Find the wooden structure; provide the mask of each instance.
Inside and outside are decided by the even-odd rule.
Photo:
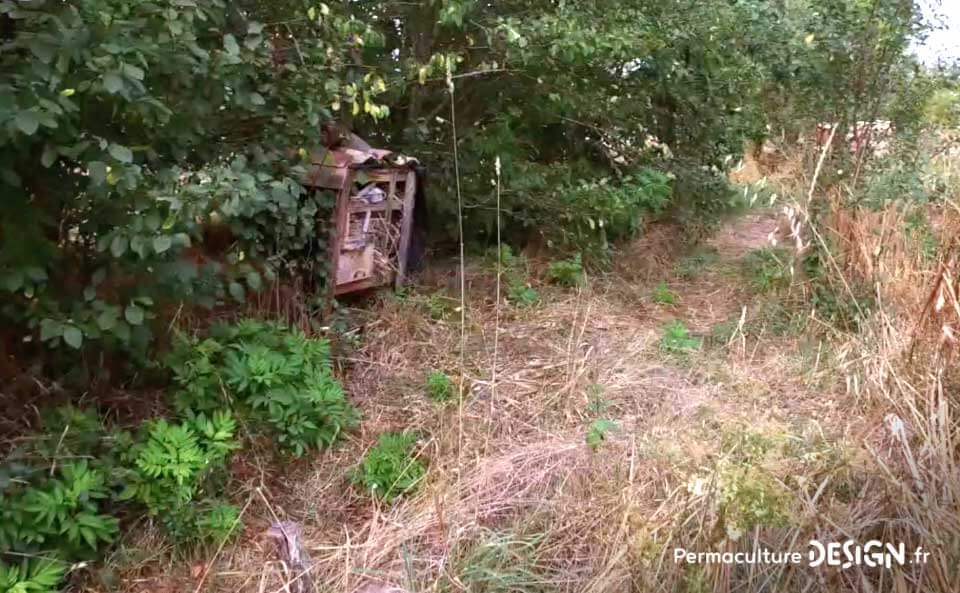
[[[346,147],[320,150],[312,155],[313,168],[307,174],[305,185],[336,191],[336,202],[332,221],[323,221],[319,224],[331,224],[329,248],[331,270],[335,271],[335,281],[330,283],[331,295],[336,296],[388,285],[400,286],[405,278],[413,224],[414,203],[416,198],[417,176],[413,168],[417,161],[384,150],[372,149],[357,138],[356,148]]]

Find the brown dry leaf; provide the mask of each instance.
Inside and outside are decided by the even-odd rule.
[[[200,579],[203,575],[206,569],[206,563],[194,563],[191,567],[191,575],[194,580]]]

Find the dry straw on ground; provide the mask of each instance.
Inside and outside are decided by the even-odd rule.
[[[501,307],[498,326],[492,270],[478,263],[468,268],[463,406],[437,406],[423,394],[427,370],[459,371],[461,329],[456,304],[431,312],[431,294],[457,289],[455,276],[437,267],[406,300],[386,297],[358,318],[359,348],[341,346],[347,389],[364,414],[361,430],[344,444],[293,467],[273,470],[253,459],[239,473],[247,479],[237,498],[252,498],[243,535],[216,559],[203,586],[208,590],[281,593],[297,575],[280,563],[264,532],[275,519],[298,521],[312,563],[309,569],[319,591],[361,593],[448,591],[504,592],[739,591],[960,591],[956,550],[960,548],[956,405],[959,382],[941,336],[956,303],[948,290],[939,309],[923,308],[935,282],[954,287],[959,273],[954,259],[918,268],[915,246],[895,232],[903,226],[895,214],[836,211],[821,233],[830,236],[840,271],[874,283],[881,304],[860,335],[834,339],[830,333],[776,335],[758,315],[760,304],[737,271],[744,255],[763,246],[778,222],[772,213],[749,214],[726,226],[711,242],[719,259],[691,277],[677,278],[667,232],[654,231],[624,252],[613,275],[591,278],[581,289],[565,290],[539,284],[544,304],[533,308]],[[932,563],[883,574],[860,566],[847,571],[815,571],[802,566],[688,567],[673,562],[674,546],[696,551],[748,550],[755,546],[803,551],[813,537],[826,541],[881,539],[925,546],[936,554]],[[345,475],[383,430],[418,430],[418,454],[430,463],[427,478],[415,495],[384,507],[348,485]],[[677,356],[658,347],[665,322],[681,318],[694,336],[707,338],[716,325],[732,321],[739,331],[727,341]],[[171,567],[166,577],[127,581],[131,591],[178,591],[197,586],[194,576]],[[585,444],[590,424],[600,415],[618,424],[595,451]],[[680,296],[677,304],[659,305],[649,300],[650,289],[662,279]],[[793,287],[787,296],[803,301],[802,287]],[[491,372],[497,331],[497,373]],[[874,236],[876,225],[891,231]]]

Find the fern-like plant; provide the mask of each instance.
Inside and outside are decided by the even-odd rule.
[[[179,409],[203,412],[223,408],[231,409],[272,434],[280,445],[298,457],[311,448],[331,445],[343,431],[356,425],[357,415],[332,372],[328,341],[309,338],[300,332],[275,323],[247,320],[235,324],[215,326],[207,339],[180,338],[167,362],[180,389],[175,399]]]

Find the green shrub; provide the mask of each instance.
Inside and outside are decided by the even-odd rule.
[[[553,282],[560,285],[570,287],[574,287],[582,285],[584,278],[584,272],[580,253],[569,259],[552,262],[549,266],[547,272],[548,278]]]
[[[25,558],[16,564],[6,564],[0,560],[0,593],[53,593],[60,590],[59,584],[65,575],[68,564],[49,559],[33,559]]]
[[[500,246],[499,251],[495,248],[491,249],[488,257],[492,260],[495,268],[498,251],[500,256],[500,271],[507,290],[506,297],[507,301],[514,305],[525,307],[534,306],[539,300],[539,294],[530,284],[527,279],[528,273],[526,258],[522,255],[515,255],[510,245],[504,244]]]
[[[380,435],[376,445],[368,451],[360,466],[353,471],[351,478],[353,483],[376,497],[388,502],[415,489],[427,471],[426,467],[419,459],[413,456],[417,435],[407,432],[388,432]]]
[[[25,552],[41,549],[59,549],[67,558],[81,558],[95,552],[102,545],[113,541],[118,531],[118,520],[101,512],[101,506],[109,496],[107,477],[102,470],[91,468],[86,459],[59,465],[55,476],[38,479],[39,473],[33,471],[30,485],[19,482],[0,496],[3,508],[0,514],[3,524],[0,528],[0,543],[4,549]]]
[[[330,446],[343,431],[356,425],[357,414],[347,400],[340,384],[332,374],[328,341],[321,339],[311,339],[299,332],[274,323],[247,320],[231,325],[213,327],[209,339],[180,338],[166,364],[173,372],[179,391],[175,398],[179,410],[207,412],[221,408],[233,410],[252,423],[269,431],[285,449],[300,457],[311,447]]]
[[[658,304],[669,305],[675,304],[678,300],[678,296],[669,289],[665,281],[661,281],[653,290],[652,297],[653,301]]]
[[[209,441],[194,429],[193,423],[171,424],[162,419],[147,422],[142,429],[140,438],[132,443],[122,454],[124,460],[130,463],[130,473],[126,475],[126,487],[120,496],[120,500],[135,499],[144,504],[152,515],[162,515],[190,504],[208,475],[225,461],[227,453],[237,445],[234,439],[235,422],[227,413],[217,413],[211,422],[201,415],[196,416],[197,424],[210,423],[214,431],[214,439]]]
[[[530,307],[537,304],[540,300],[540,296],[537,290],[521,279],[517,278],[509,278],[507,285],[507,300],[513,304],[522,307]]]
[[[221,410],[208,415],[188,413],[182,422],[155,419],[144,422],[136,433],[108,433],[95,413],[68,407],[42,412],[43,432],[12,453],[0,467],[0,550],[43,557],[65,563],[93,560],[102,554],[119,534],[119,519],[144,513],[157,520],[178,547],[221,542],[237,523],[239,509],[213,497],[224,490],[227,456],[239,446],[235,436],[236,424],[228,412]],[[15,584],[53,579],[49,590],[53,590],[63,572],[31,565],[9,566],[0,564],[0,585],[6,580]],[[36,585],[14,591],[48,591]]]
[[[455,393],[455,388],[451,380],[448,375],[441,371],[434,370],[429,373],[427,379],[427,392],[430,398],[438,402],[446,402],[453,398]]]
[[[660,350],[666,353],[679,354],[686,353],[700,348],[701,340],[699,337],[691,336],[687,328],[681,320],[673,320],[664,327],[660,343]]]
[[[790,286],[792,276],[786,263],[789,256],[784,250],[771,248],[763,248],[749,253],[744,260],[744,271],[752,288],[757,292],[764,293]]]
[[[178,516],[179,524],[175,526],[179,534],[187,534],[188,541],[216,546],[226,541],[232,536],[237,534],[242,526],[240,514],[240,510],[237,506],[216,498],[207,498],[190,507],[182,509]]]
[[[871,163],[871,174],[867,175],[862,189],[856,196],[858,203],[874,210],[881,210],[891,204],[923,204],[931,201],[932,196],[925,186],[922,175],[923,165],[911,157],[907,158],[894,154]]]
[[[542,214],[540,228],[552,243],[561,247],[575,247],[587,250],[606,249],[609,242],[633,238],[642,229],[645,219],[661,213],[667,206],[673,194],[671,180],[665,173],[651,169],[644,169],[620,179],[613,179],[606,177],[579,180],[559,187],[546,198],[547,207]]]

